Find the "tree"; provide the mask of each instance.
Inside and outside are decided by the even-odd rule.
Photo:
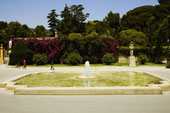
[[[19,36],[21,29],[21,24],[18,22],[10,22],[7,27],[6,30],[8,37],[9,38],[15,38],[19,37]]]
[[[10,55],[10,60],[9,64],[12,65],[17,65],[15,64],[20,65],[24,64],[23,63],[24,58],[25,59],[27,63],[28,64],[32,64],[32,59],[33,55],[32,51],[28,49],[24,42],[25,41],[19,40],[21,41],[17,41],[12,49],[12,51]]]
[[[106,33],[106,29],[105,24],[103,21],[95,21],[96,25],[95,27],[96,31],[96,33],[100,34],[101,35]]]
[[[8,24],[7,23],[7,22],[0,21],[0,30],[2,30],[6,28]]]
[[[30,31],[32,30],[25,24],[21,26],[21,30],[19,36],[21,37],[25,37],[23,38],[31,36],[34,34]]]
[[[0,43],[5,43],[5,41],[7,37],[6,29],[8,24],[7,23],[7,22],[0,21]]]
[[[106,26],[106,31],[109,35],[114,36],[118,33],[118,29],[120,26],[120,17],[119,13],[112,13],[112,11],[110,11],[106,17],[103,19],[105,20],[103,20]]]
[[[118,40],[119,40],[120,44],[124,46],[128,46],[129,45],[131,41],[135,43],[135,45],[144,45],[145,46],[147,42],[147,38],[145,34],[141,32],[135,31],[137,30],[129,29],[128,30],[124,30],[119,33],[120,36]]]
[[[96,26],[96,22],[92,21],[89,21],[85,24],[86,34],[89,34],[93,32],[96,32],[96,28],[95,30]]]
[[[48,19],[48,23],[50,30],[53,34],[54,37],[54,35],[56,30],[59,30],[59,25],[60,21],[56,18],[60,15],[56,14],[56,10],[54,9],[52,10],[51,11],[48,15],[47,17]]]
[[[85,32],[85,25],[84,21],[85,21],[89,14],[88,13],[86,14],[83,13],[84,7],[81,5],[72,5],[70,8],[66,5],[64,9],[61,13],[61,19],[62,17],[61,24],[61,31],[62,33],[67,35],[71,33],[81,33]]]
[[[147,26],[146,23],[149,18],[155,15],[153,15],[154,13],[153,14],[154,10],[154,7],[152,6],[141,6],[143,7],[138,7],[134,9],[129,11],[128,13],[127,11],[127,14],[123,16],[121,21],[123,29],[134,29],[138,31],[143,31],[141,32],[145,31],[143,29]]]
[[[154,61],[157,63],[161,63],[161,57],[163,53],[162,50],[162,46],[164,46],[168,45],[168,40],[167,42],[168,38],[170,41],[170,36],[169,38],[170,34],[170,16],[168,16],[168,17],[164,19],[160,25],[158,30],[155,32],[156,36],[156,40],[157,38],[156,43],[156,48],[154,50],[154,54],[153,52],[154,57]]]
[[[170,41],[170,36],[169,38],[170,34],[170,15],[168,16],[166,16],[168,17],[164,19],[160,25],[158,31],[158,36],[157,34],[158,37],[156,38],[160,40],[156,40],[159,42],[156,42],[162,45],[160,46],[164,46],[168,45],[167,40],[169,39]]]
[[[64,10],[62,11],[61,12],[61,18],[62,18],[61,22],[61,26],[59,27],[61,27],[60,32],[62,32],[62,34],[67,34],[67,35],[72,32],[70,31],[73,29],[72,25],[73,27],[72,20],[72,16],[68,6],[67,5],[66,3]]]
[[[42,25],[38,25],[37,27],[36,25],[35,32],[36,36],[39,37],[45,37],[46,35],[46,30],[44,26]]]
[[[5,42],[8,38],[8,36],[5,30],[0,30],[0,43],[5,43]]]
[[[169,4],[170,2],[170,0],[159,0],[157,1],[161,4]]]

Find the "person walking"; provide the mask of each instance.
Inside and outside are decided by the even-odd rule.
[[[53,59],[51,62],[51,70],[54,70],[53,63]]]
[[[26,69],[26,60],[24,59],[23,61],[24,69]]]

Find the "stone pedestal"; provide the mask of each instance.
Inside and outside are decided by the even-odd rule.
[[[129,59],[129,66],[132,67],[136,67],[136,60],[135,56],[130,56]]]

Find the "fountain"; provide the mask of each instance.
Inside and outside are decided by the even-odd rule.
[[[90,73],[90,65],[89,61],[86,61],[85,64],[85,75],[83,76],[79,76],[76,78],[85,80],[85,85],[86,87],[90,87],[90,80],[94,80],[99,78],[99,76],[91,76]]]

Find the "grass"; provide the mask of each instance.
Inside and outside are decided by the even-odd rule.
[[[104,66],[128,66],[128,63],[114,63],[110,65],[100,64],[90,64],[91,67]],[[52,66],[57,67],[84,67],[84,64],[78,65],[74,65],[60,64],[55,64]],[[136,65],[139,66],[164,66],[167,64],[158,64],[147,62],[149,63],[141,64],[137,63]],[[27,65],[27,67],[50,67],[51,65],[52,64],[48,64],[44,65]]]
[[[97,76],[101,77],[99,79],[91,80],[90,81],[90,86],[93,87],[105,87],[124,86],[146,86],[149,84],[159,84],[160,79],[149,75],[144,73],[128,72],[92,72],[91,75],[93,76]],[[86,80],[76,78],[79,76],[82,76],[83,74],[79,72],[53,72],[51,73],[45,73],[33,74],[31,75],[16,81],[16,84],[19,85],[26,85],[29,87],[85,87],[86,85]]]

